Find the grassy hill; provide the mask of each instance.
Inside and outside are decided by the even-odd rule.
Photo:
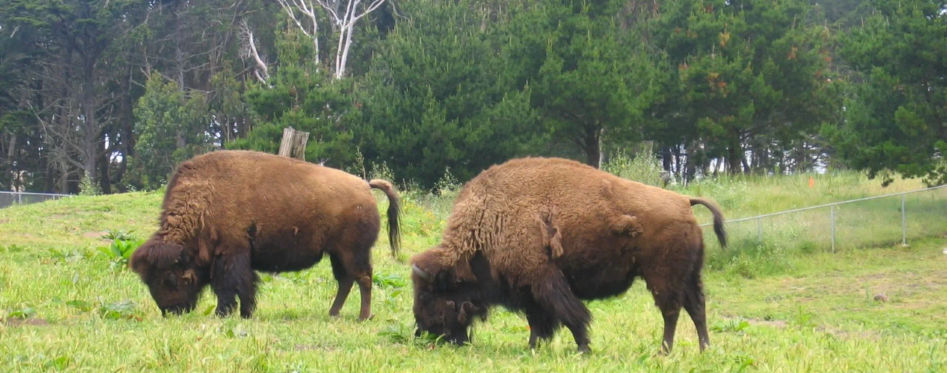
[[[125,266],[121,255],[155,230],[162,195],[155,192],[72,198],[0,210],[0,371],[72,370],[115,371],[491,371],[721,371],[738,370],[787,371],[944,371],[947,367],[947,287],[944,226],[937,220],[924,220],[941,233],[911,241],[910,247],[843,248],[832,254],[822,247],[798,246],[796,240],[778,240],[723,250],[710,246],[705,278],[712,346],[703,354],[698,353],[695,329],[686,315],[680,319],[674,352],[668,356],[658,355],[662,323],[660,314],[641,282],[621,297],[588,303],[594,317],[590,328],[592,354],[578,355],[570,334],[565,330],[534,352],[527,349],[528,329],[524,316],[495,308],[488,320],[475,326],[473,344],[465,347],[433,346],[426,340],[414,339],[409,270],[404,259],[437,243],[449,210],[451,191],[441,197],[405,191],[404,246],[400,262],[390,258],[383,233],[374,251],[375,279],[372,320],[357,323],[358,295],[354,290],[337,320],[327,314],[336,287],[327,262],[305,271],[262,276],[257,311],[251,320],[213,317],[214,296],[207,290],[194,313],[163,319],[144,286]],[[679,192],[715,198],[730,218],[919,188],[917,181],[898,181],[886,190],[856,174],[813,175],[814,186],[809,187],[809,175],[777,177],[740,177],[693,183]],[[780,231],[794,231],[791,222],[778,222]],[[387,206],[379,193],[380,209]],[[706,220],[705,210],[694,208]]]

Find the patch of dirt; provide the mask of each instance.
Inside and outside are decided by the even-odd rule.
[[[109,233],[106,231],[100,231],[96,232],[87,232],[80,235],[84,238],[93,239],[100,239],[104,240],[103,236],[104,236]]]
[[[769,326],[779,328],[784,328],[788,326],[788,322],[784,320],[768,320],[753,318],[747,318],[746,321],[752,325],[756,325]]]
[[[18,318],[7,318],[9,319],[0,320],[0,323],[10,326],[43,326],[50,325],[50,323],[44,319],[40,318],[24,318],[26,319]]]
[[[831,326],[821,326],[814,329],[820,332],[826,333],[841,338],[866,339],[876,341],[881,339],[881,333],[874,331],[861,330],[855,331],[846,330]]]

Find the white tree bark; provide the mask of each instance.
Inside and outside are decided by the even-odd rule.
[[[316,0],[321,7],[326,10],[339,29],[339,35],[335,58],[334,75],[335,79],[340,79],[345,76],[346,69],[349,50],[352,44],[353,36],[358,20],[380,7],[384,2],[384,0],[371,0],[368,5],[364,5],[361,0]],[[344,13],[340,13],[342,7],[339,6],[342,1],[345,1]]]
[[[318,16],[313,1],[327,13],[332,24],[339,32],[334,59],[333,75],[337,80],[345,76],[349,50],[353,41],[353,36],[358,20],[380,7],[386,0],[370,0],[367,5],[360,0],[276,0],[293,23],[308,37],[313,40],[315,55],[315,65],[319,66],[319,58],[320,49],[318,39],[319,35]]]
[[[276,0],[297,27],[308,37],[313,41],[314,51],[314,63],[318,68],[319,62],[320,48],[318,38],[319,27],[316,12],[316,8],[310,0]]]
[[[246,43],[244,54],[253,59],[257,68],[254,69],[254,75],[259,81],[265,85],[268,85],[268,81],[269,77],[267,64],[260,56],[256,47],[253,33],[245,21],[241,23],[241,27]]]

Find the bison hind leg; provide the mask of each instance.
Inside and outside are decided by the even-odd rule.
[[[662,353],[667,354],[672,350],[676,327],[682,305],[682,293],[683,283],[674,280],[670,285],[668,279],[654,274],[650,274],[646,272],[645,277],[648,287],[652,294],[656,305],[662,313],[664,321],[664,332],[662,344]]]
[[[362,255],[350,253],[343,253],[339,254],[331,253],[330,258],[334,276],[338,282],[338,291],[329,312],[330,316],[338,316],[340,311],[354,284],[358,283],[361,296],[360,315],[358,320],[365,320],[371,318],[372,268],[368,258],[367,252]]]
[[[538,305],[555,320],[553,325],[564,324],[572,333],[579,350],[584,353],[589,350],[589,340],[587,332],[587,327],[591,318],[589,311],[573,292],[567,282],[562,272],[554,268],[546,271],[544,275],[533,277],[532,294]]]
[[[684,293],[684,307],[695,325],[698,336],[700,350],[703,351],[709,344],[709,337],[706,323],[705,304],[705,300],[702,288],[702,282],[700,276],[700,269],[693,271]]]

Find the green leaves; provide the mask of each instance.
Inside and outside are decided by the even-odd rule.
[[[101,246],[97,247],[97,251],[109,260],[112,268],[125,268],[132,253],[146,241],[143,239],[136,239],[130,232],[120,231],[110,231],[102,238],[113,239],[109,246]]]
[[[851,103],[846,105],[845,119],[838,131],[831,131],[831,143],[838,151],[840,156],[849,166],[869,171],[869,175],[882,175],[882,181],[885,185],[891,181],[890,170],[909,178],[923,176],[928,184],[947,183],[947,175],[943,171],[943,153],[936,145],[947,138],[947,83],[943,78],[943,72],[947,70],[947,43],[943,43],[947,30],[947,21],[938,2],[916,0],[893,4],[886,2],[872,2],[862,23],[843,35],[841,53],[855,69],[856,83],[853,88]]]
[[[129,300],[103,304],[98,308],[98,312],[105,320],[123,320],[121,319],[141,320],[141,313],[137,308],[136,304]]]

